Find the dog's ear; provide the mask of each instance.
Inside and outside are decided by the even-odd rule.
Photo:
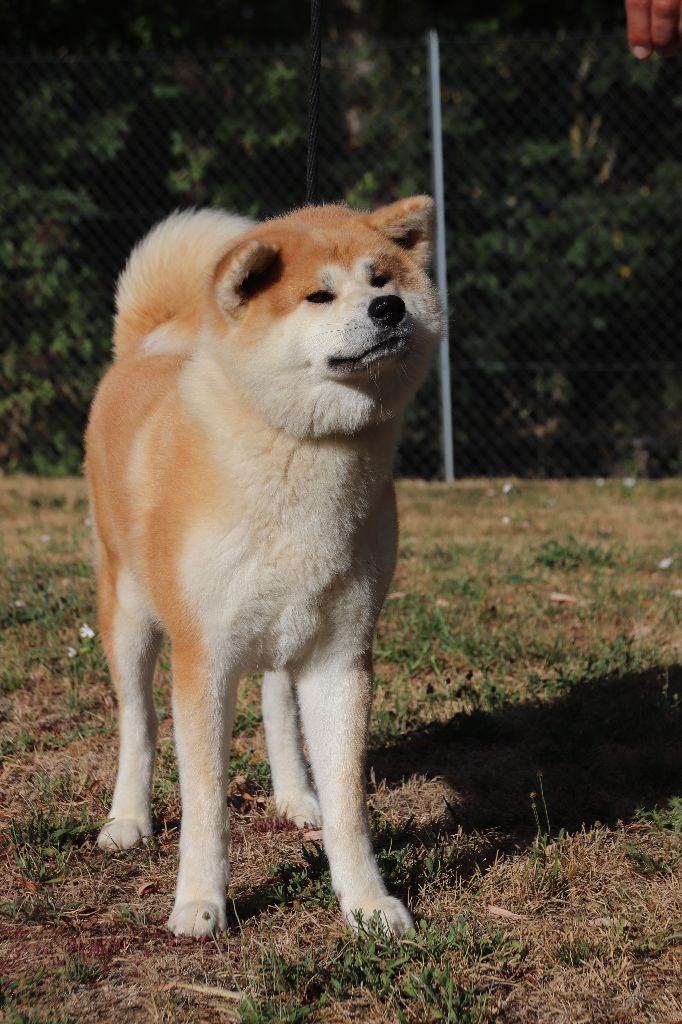
[[[430,259],[435,224],[434,203],[430,196],[420,195],[404,199],[380,208],[368,216],[368,224],[407,251],[422,269],[427,269]]]
[[[267,286],[275,271],[280,249],[276,244],[264,240],[251,238],[240,242],[225,254],[216,268],[214,282],[216,302],[223,314],[234,317],[245,306],[249,299]]]

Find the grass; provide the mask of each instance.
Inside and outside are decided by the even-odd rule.
[[[315,834],[273,817],[256,677],[243,681],[231,761],[232,872],[226,933],[203,945],[171,936],[164,927],[172,902],[180,810],[172,732],[168,651],[162,654],[154,687],[161,732],[154,786],[155,838],[148,846],[114,856],[100,854],[92,841],[108,810],[116,758],[115,706],[97,636],[80,635],[84,623],[97,630],[82,481],[0,479],[0,792],[0,1020],[20,1024],[73,1024],[107,1019],[172,1024],[194,1021],[427,1022],[674,1022],[682,1019],[682,483],[517,482],[505,495],[499,483],[400,484],[401,544],[399,567],[380,622],[376,645],[376,692],[368,770],[371,822],[381,868],[393,892],[407,899],[419,926],[402,940],[390,939],[370,920],[356,939],[343,927],[331,889],[327,863]]]

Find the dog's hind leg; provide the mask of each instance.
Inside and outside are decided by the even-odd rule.
[[[161,637],[148,607],[130,573],[125,568],[113,569],[109,560],[104,560],[99,573],[99,617],[102,639],[118,699],[119,711],[119,756],[117,777],[109,817],[111,821],[102,828],[97,843],[103,849],[125,849],[135,845],[152,833],[151,788],[156,735],[156,718],[153,704],[152,683]]]
[[[319,825],[321,821],[320,807],[310,781],[303,753],[298,707],[293,682],[287,671],[264,673],[262,689],[262,708],[266,742],[273,783],[273,793],[278,814],[300,825]]]

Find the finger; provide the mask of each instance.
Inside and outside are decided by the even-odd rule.
[[[678,31],[677,36],[673,44],[665,47],[656,47],[656,51],[661,57],[668,58],[673,56],[677,51],[679,43],[679,29]]]
[[[674,51],[677,43],[680,12],[680,0],[652,0],[651,13],[651,41],[653,45],[659,52]]]
[[[656,50],[661,56],[666,58],[674,55],[682,42],[682,7],[680,7],[680,3],[682,0],[678,0],[678,19],[674,40],[671,45],[664,47],[657,47]]]
[[[633,54],[639,59],[643,59],[649,56],[652,52],[651,25],[651,0],[625,0],[627,20],[628,43]]]

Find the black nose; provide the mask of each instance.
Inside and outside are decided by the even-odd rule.
[[[385,295],[374,298],[370,303],[368,309],[369,316],[381,326],[389,326],[394,327],[402,320],[405,312],[405,303],[401,298],[395,295]]]

